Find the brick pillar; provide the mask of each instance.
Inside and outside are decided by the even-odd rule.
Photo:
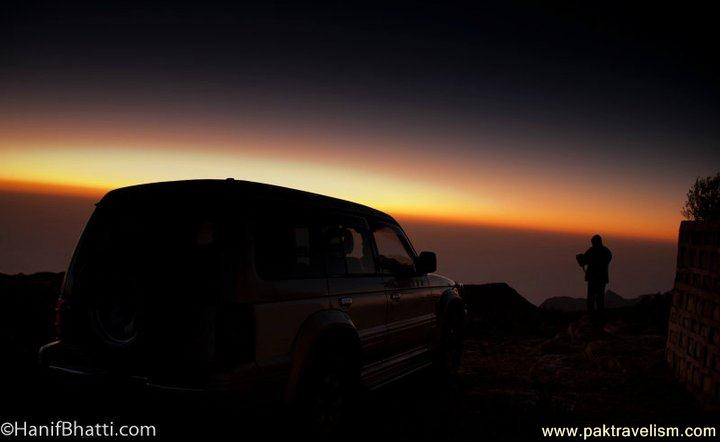
[[[714,407],[720,403],[720,222],[682,221],[680,228],[678,247],[677,266],[669,324],[666,356],[669,365],[677,377],[691,391],[706,404]]]

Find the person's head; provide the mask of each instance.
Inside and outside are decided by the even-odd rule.
[[[592,246],[597,247],[602,246],[602,238],[600,235],[596,234],[591,238],[591,242]]]

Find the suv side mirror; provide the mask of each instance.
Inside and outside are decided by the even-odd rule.
[[[431,273],[437,271],[437,260],[435,252],[423,251],[419,255],[416,259],[416,269],[418,273],[423,274]]]

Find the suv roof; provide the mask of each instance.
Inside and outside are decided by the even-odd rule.
[[[230,198],[236,198],[252,196],[264,199],[295,203],[311,208],[331,209],[352,212],[363,215],[372,216],[396,223],[390,215],[367,206],[336,198],[304,191],[278,186],[229,178],[224,180],[216,179],[203,179],[161,182],[135,185],[116,189],[109,192],[96,204],[99,206],[127,202],[144,202],[161,201],[166,204],[200,202],[221,202]]]

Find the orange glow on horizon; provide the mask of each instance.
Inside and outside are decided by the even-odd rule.
[[[585,226],[581,225],[560,227],[551,220],[533,223],[525,222],[516,222],[488,219],[480,217],[464,217],[457,214],[432,214],[419,211],[403,211],[394,210],[392,206],[383,206],[373,205],[372,202],[357,201],[357,202],[378,208],[389,213],[399,220],[442,225],[452,225],[468,227],[481,227],[557,233],[568,234],[589,235],[597,232],[592,225]],[[99,200],[103,195],[116,187],[84,186],[42,182],[0,179],[0,191],[22,193],[79,197]],[[653,232],[635,232],[614,228],[607,228],[602,230],[603,234],[626,238],[633,238],[663,242],[674,242],[677,238],[676,231],[672,236],[663,231]]]
[[[483,219],[435,216],[430,214],[422,214],[404,213],[386,210],[400,221],[426,223],[431,224],[461,226],[469,228],[476,227],[516,230],[526,232],[530,231],[584,236],[588,238],[597,233],[607,236],[612,236],[620,238],[667,243],[675,243],[677,239],[677,232],[670,234],[664,230],[650,231],[630,231],[616,227],[598,228],[591,224],[583,225],[572,225],[562,226],[551,221],[534,223],[524,222],[503,222]]]
[[[602,232],[618,236],[664,241],[676,241],[682,194],[658,184],[633,177],[620,181],[572,163],[556,165],[545,158],[538,163],[504,154],[501,147],[486,147],[469,157],[448,154],[441,146],[442,140],[357,138],[342,140],[342,150],[337,138],[308,134],[293,136],[291,131],[268,133],[228,129],[222,126],[155,127],[151,125],[123,128],[115,124],[106,128],[99,123],[83,128],[72,122],[57,120],[54,125],[43,124],[44,130],[33,130],[27,121],[0,122],[0,190],[49,194],[97,197],[114,188],[149,182],[204,178],[235,178],[295,188],[366,204],[402,218],[438,223],[584,234]]]
[[[24,193],[48,195],[85,197],[92,198],[99,198],[111,189],[106,188],[82,186],[54,183],[14,180],[0,179],[0,191],[19,193]]]

